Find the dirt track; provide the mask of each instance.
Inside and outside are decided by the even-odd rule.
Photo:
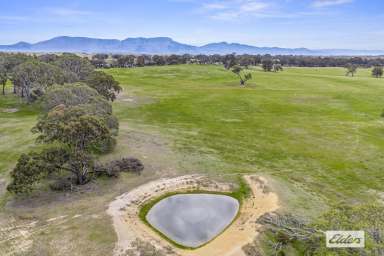
[[[138,217],[140,206],[149,199],[157,197],[164,193],[194,189],[201,189],[211,191],[220,191],[224,192],[232,190],[232,185],[228,183],[221,183],[210,180],[207,177],[199,175],[188,175],[179,177],[167,179],[162,179],[150,182],[120,196],[110,203],[107,213],[113,218],[113,224],[118,237],[114,254],[116,256],[123,255],[125,251],[132,248],[132,243],[137,239],[149,242],[159,249],[169,251],[170,248],[174,255],[197,256],[209,255],[212,256],[231,256],[244,255],[242,248],[245,244],[252,242],[258,233],[258,227],[255,221],[258,217],[267,212],[278,210],[278,199],[277,195],[271,192],[267,192],[265,188],[267,181],[261,177],[253,176],[244,176],[252,191],[252,196],[245,201],[240,210],[240,215],[228,229],[211,242],[203,247],[195,250],[182,250],[174,247],[145,225]]]

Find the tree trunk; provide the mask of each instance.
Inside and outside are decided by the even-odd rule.
[[[5,95],[5,84],[4,82],[2,90],[2,94]]]
[[[76,152],[74,157],[71,161],[71,172],[75,174],[76,176],[76,182],[78,185],[82,185],[86,184],[89,180],[88,173],[89,175],[89,170],[93,168],[89,165],[89,158],[81,152]]]
[[[88,168],[85,163],[81,163],[80,166],[75,166],[73,167],[77,169],[75,170],[76,176],[76,183],[79,185],[83,185],[87,183],[88,181]]]
[[[79,185],[83,185],[87,183],[87,179],[86,174],[85,176],[82,172],[78,172],[77,175],[77,184]]]

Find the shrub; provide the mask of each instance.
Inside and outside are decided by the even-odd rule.
[[[71,177],[66,177],[57,180],[50,184],[50,188],[55,191],[72,191],[74,188],[74,184]]]
[[[144,166],[140,160],[135,158],[123,158],[119,160],[114,160],[108,163],[99,165],[95,167],[95,172],[99,175],[104,175],[116,177],[118,176],[120,172],[132,172],[140,175],[144,168]]]
[[[261,65],[262,63],[262,68],[265,72],[269,72],[272,71],[273,67],[273,60],[270,58],[266,58],[262,60]]]
[[[381,66],[375,66],[372,70],[372,76],[373,76],[377,78],[379,78],[383,76],[383,67]]]

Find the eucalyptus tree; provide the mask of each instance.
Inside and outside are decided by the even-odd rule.
[[[8,80],[12,80],[12,78],[13,70],[19,65],[25,62],[30,61],[35,59],[35,57],[34,56],[18,53],[17,54],[13,53],[1,53],[0,58],[0,66],[3,66],[7,75]],[[16,88],[14,84],[13,87],[13,93],[16,94]]]
[[[135,62],[134,62],[137,67],[141,67],[145,66],[145,61],[146,63],[145,58],[145,56],[141,55],[140,55],[135,58]]]
[[[40,60],[40,61],[52,64],[53,63],[59,58],[59,56],[55,54],[45,54],[38,56],[38,60]]]
[[[377,78],[379,78],[383,76],[383,67],[381,66],[376,65],[378,66],[374,66],[372,70],[372,76],[373,76]]]
[[[82,83],[77,83],[75,84],[55,85],[49,89],[43,97],[41,101],[42,108],[45,114],[57,106],[64,106],[72,109],[74,114],[76,112],[78,116],[87,114],[99,117],[104,120],[107,126],[115,136],[118,131],[118,123],[117,119],[113,114],[112,107],[110,103],[94,89]]]
[[[13,69],[12,76],[12,81],[15,87],[15,91],[19,93],[21,97],[25,97],[28,101],[32,101],[43,94],[48,87],[54,84],[63,84],[66,79],[61,69],[53,65],[33,60],[25,62],[17,66]]]
[[[235,55],[234,53],[232,54],[225,55],[223,60],[224,68],[228,70],[237,65],[237,60]]]
[[[262,68],[265,72],[269,72],[272,71],[273,67],[273,63],[274,64],[272,59],[270,58],[264,58],[263,60],[262,58],[261,65],[262,63]]]
[[[174,54],[172,54],[166,57],[166,64],[169,65],[174,65],[181,64],[182,60],[181,56]]]
[[[8,187],[8,190],[15,193],[22,193],[31,191],[35,184],[53,174],[58,173],[68,173],[77,185],[82,185],[88,182],[95,174],[95,160],[98,154],[105,153],[111,151],[116,143],[115,137],[118,130],[118,121],[112,114],[112,108],[109,102],[103,97],[98,94],[97,91],[83,84],[68,84],[64,85],[56,85],[50,88],[43,97],[42,101],[44,112],[40,116],[37,123],[31,131],[37,134],[36,142],[45,145],[41,151],[36,151],[21,155],[16,166],[11,173],[12,180]]]
[[[74,54],[66,53],[60,56],[54,61],[54,65],[58,66],[61,70],[62,69],[67,78],[70,78],[68,82],[71,82],[84,81],[88,76],[95,68],[87,58],[83,58]]]
[[[105,121],[102,117],[88,113],[84,113],[80,107],[66,107],[63,105],[59,105],[53,109],[45,116],[40,118],[33,130],[34,132],[39,134],[37,141],[47,144],[52,144],[57,143],[63,145],[63,147],[67,149],[68,155],[67,163],[69,171],[76,175],[77,183],[81,185],[87,183],[88,175],[92,170],[92,156],[90,153],[100,144],[112,139],[112,135]]]
[[[109,56],[108,54],[99,54],[101,53],[93,55],[91,60],[90,61],[95,67],[99,68],[103,68],[108,66],[107,60]]]
[[[279,63],[274,63],[272,68],[273,72],[276,72],[283,71],[283,66]]]
[[[245,86],[246,82],[251,79],[252,79],[252,74],[248,72],[245,71],[244,68],[238,65],[234,65],[236,66],[232,67],[232,72],[236,74],[238,77],[240,81],[240,85],[243,86]]]
[[[153,61],[155,65],[161,66],[166,64],[166,62],[164,56],[158,55],[153,55],[152,57],[152,61]]]
[[[35,184],[41,180],[48,177],[48,175],[60,172],[60,171],[66,167],[62,166],[67,162],[69,158],[67,150],[62,147],[53,146],[49,147],[45,147],[41,152],[34,151],[27,153],[21,154],[14,169],[10,172],[11,181],[9,185],[7,186],[7,190],[13,193],[19,194],[24,193],[28,193],[32,191]]]
[[[95,89],[99,94],[103,96],[108,100],[114,101],[115,100],[117,95],[122,89],[119,85],[119,81],[118,83],[112,76],[101,71],[94,71],[89,75],[85,82],[90,87]]]
[[[5,67],[1,62],[0,65],[0,83],[2,86],[2,94],[5,95],[5,87],[8,80],[8,76],[7,71]]]
[[[352,75],[350,76],[354,77],[354,75],[357,71],[357,67],[358,69],[357,65],[350,63],[349,62],[346,66],[347,72],[346,71],[346,76]]]
[[[133,55],[119,55],[117,59],[117,65],[120,67],[129,68],[134,66],[135,62],[135,56]]]
[[[255,64],[255,63],[254,59],[252,55],[244,54],[239,56],[238,55],[239,63],[240,65],[246,67],[250,66],[254,66]]]
[[[39,133],[38,141],[47,145],[39,152],[32,152],[21,155],[16,166],[11,173],[12,180],[7,189],[12,192],[17,193],[21,193],[30,192],[34,185],[51,174],[67,172],[74,177],[76,184],[81,185],[87,183],[93,174],[94,162],[94,156],[90,153],[93,145],[112,135],[103,121],[96,116],[86,115],[78,115],[69,108],[68,109],[63,106],[58,106],[53,109],[45,116],[41,118],[34,129],[35,132]]]

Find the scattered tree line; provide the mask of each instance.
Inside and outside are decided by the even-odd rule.
[[[287,66],[310,67],[345,67],[347,70],[346,75],[354,76],[359,67],[373,67],[372,75],[375,77],[381,77],[384,64],[384,57],[331,57],[309,56],[291,56],[281,55],[277,56],[265,55],[249,55],[245,54],[241,55],[232,54],[222,55],[192,55],[188,54],[180,55],[137,55],[107,54],[98,54],[81,57],[70,53],[57,54],[29,55],[23,54],[0,53],[0,83],[2,86],[2,93],[5,94],[5,87],[7,80],[13,81],[13,92],[30,101],[34,100],[41,96],[48,87],[54,84],[60,84],[78,82],[85,82],[92,73],[94,77],[103,75],[103,79],[110,79],[105,73],[99,72],[95,72],[95,68],[112,68],[117,67],[124,68],[184,64],[211,64],[222,65],[226,68],[238,65],[242,69],[246,69],[250,66],[261,66],[264,71],[272,71],[276,72],[281,71]],[[236,75],[240,74],[238,68],[236,68]],[[115,84],[110,84],[112,90]],[[239,80],[246,81],[245,77]],[[102,92],[108,94],[108,91]]]
[[[343,57],[331,56],[327,57],[321,56],[278,55],[274,56],[268,55],[250,55],[246,54],[240,55],[233,54],[221,55],[216,54],[212,55],[192,55],[188,54],[180,55],[127,55],[115,54],[111,55],[105,54],[96,54],[91,57],[91,63],[99,68],[122,67],[133,67],[150,66],[154,65],[159,66],[163,65],[186,64],[214,64],[223,65],[233,55],[237,63],[242,66],[251,66],[262,65],[263,62],[270,60],[279,60],[279,64],[283,66],[312,67],[345,67],[349,64],[355,65],[358,67],[371,67],[377,65],[384,66],[384,57]]]
[[[96,54],[91,57],[91,62],[95,67],[102,68],[111,68],[115,67],[126,68],[149,66],[175,65],[178,64],[208,64],[223,65],[227,70],[231,69],[239,78],[241,85],[245,85],[246,81],[252,78],[250,73],[245,73],[244,70],[251,66],[261,66],[264,71],[269,72],[276,72],[283,71],[283,66],[312,67],[344,67],[347,69],[346,76],[354,76],[359,67],[364,68],[372,67],[372,76],[378,78],[383,76],[384,57],[344,57],[330,56],[326,57],[320,56],[276,55],[278,56],[266,55],[250,55],[246,54],[240,55],[233,54],[221,55],[216,54],[212,55],[192,55],[188,54],[180,55],[127,55],[115,54],[111,55],[105,54]]]
[[[377,63],[375,63],[372,69],[371,73],[373,77],[377,78],[381,78],[383,75],[383,66]],[[346,76],[350,76],[354,77],[354,76],[357,71],[358,67],[356,64],[348,63],[345,67],[347,71],[346,72]]]
[[[115,138],[118,133],[119,125],[117,118],[113,114],[111,103],[122,89],[113,77],[101,71],[97,71],[87,58],[83,58],[73,54],[32,56],[20,54],[0,55],[0,67],[2,80],[0,82],[11,80],[13,84],[13,93],[23,98],[29,103],[34,102],[41,107],[41,113],[36,124],[31,131],[37,135],[36,143],[40,145],[38,149],[21,155],[15,167],[11,173],[11,182],[7,188],[10,192],[19,193],[29,192],[44,179],[48,179],[52,189],[72,189],[77,185],[84,185],[93,178],[103,175],[110,176],[116,176],[123,171],[131,171],[139,173],[143,170],[143,166],[139,160],[132,158],[125,158],[101,165],[97,161],[98,156],[112,151],[116,144]]]

